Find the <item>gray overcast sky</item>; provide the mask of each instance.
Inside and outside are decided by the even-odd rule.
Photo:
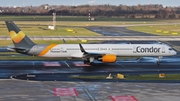
[[[180,6],[180,0],[0,0],[0,6],[20,6],[24,5],[25,6],[30,6],[30,5],[34,6],[38,6],[43,4],[58,5],[74,5],[72,4],[76,5],[89,4],[107,4],[118,5],[120,4],[129,5],[146,4],[150,4],[148,3],[155,4],[162,4],[164,6]],[[92,2],[95,1],[94,3]]]

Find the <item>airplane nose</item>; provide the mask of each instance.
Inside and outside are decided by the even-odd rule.
[[[174,49],[173,54],[174,55],[178,54],[177,53]]]

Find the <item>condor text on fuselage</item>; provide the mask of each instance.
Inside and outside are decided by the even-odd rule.
[[[161,48],[158,47],[157,49],[157,47],[153,47],[153,46],[149,48],[148,47],[144,47],[138,46],[136,48],[136,52],[139,53],[160,53]]]

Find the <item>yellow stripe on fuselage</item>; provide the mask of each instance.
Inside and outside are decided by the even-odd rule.
[[[52,44],[48,46],[37,56],[43,56],[50,50],[54,47],[58,45],[56,44]]]
[[[19,43],[25,36],[25,35],[22,31],[18,32],[18,34],[14,31],[10,31],[10,34],[11,38],[15,43]]]

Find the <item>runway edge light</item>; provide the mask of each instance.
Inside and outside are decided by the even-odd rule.
[[[123,74],[119,74],[118,72],[117,77],[117,78],[122,79],[124,79],[124,75]]]
[[[173,35],[177,35],[179,33],[177,32],[172,32]]]
[[[81,42],[85,42],[84,43],[88,41],[86,40],[81,40]]]
[[[160,73],[159,76],[159,78],[164,78],[165,76],[165,74],[164,73]]]
[[[106,77],[106,79],[112,79],[114,77],[112,77],[110,72],[109,76]]]
[[[163,31],[164,34],[168,34],[170,32],[168,31]]]
[[[156,30],[156,32],[162,32],[162,30]]]

